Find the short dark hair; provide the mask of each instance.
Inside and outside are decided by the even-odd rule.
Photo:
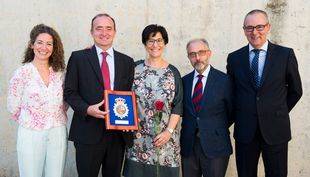
[[[264,11],[259,9],[256,9],[252,10],[246,14],[245,18],[244,19],[244,24],[246,19],[249,15],[258,14],[263,14],[265,16],[267,24],[268,22],[269,24],[268,14]]]
[[[23,64],[28,63],[33,61],[35,56],[34,52],[32,48],[38,36],[43,33],[46,33],[52,36],[53,40],[53,51],[50,57],[49,58],[49,64],[53,69],[55,71],[62,71],[65,69],[64,52],[63,45],[60,37],[56,31],[52,28],[43,24],[39,24],[35,26],[34,26],[30,33],[30,40],[29,40],[27,48],[25,49],[23,61],[22,62]]]
[[[91,30],[93,30],[93,23],[96,18],[103,17],[103,16],[106,17],[110,18],[113,22],[114,31],[115,29],[116,31],[116,26],[115,21],[109,14],[105,13],[102,13],[98,14],[92,18],[91,23]]]
[[[167,44],[169,40],[168,38],[168,34],[165,28],[162,26],[155,24],[151,24],[147,26],[146,26],[143,31],[142,34],[142,42],[145,46],[146,44],[146,42],[150,39],[148,38],[153,37],[158,33],[160,33],[162,36],[165,44]]]

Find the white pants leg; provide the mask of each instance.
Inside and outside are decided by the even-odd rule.
[[[18,133],[17,146],[18,160],[20,175],[20,177],[43,177],[43,171],[45,171],[45,177],[62,177],[65,162],[65,158],[67,149],[67,132],[65,126],[57,127],[47,130],[38,131],[24,128],[21,126],[19,126]]]
[[[19,169],[20,177],[42,177],[45,160],[46,148],[45,131],[36,131],[19,126],[18,130],[17,143],[17,150]]]
[[[66,126],[60,126],[62,127],[57,127],[49,130],[48,136],[47,147],[46,159],[45,172],[45,177],[63,177],[63,174],[65,163],[67,148],[67,133]]]

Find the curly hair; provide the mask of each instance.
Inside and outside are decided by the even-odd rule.
[[[46,33],[52,36],[53,40],[53,51],[49,59],[49,64],[53,69],[56,73],[58,71],[62,71],[65,69],[64,52],[63,45],[61,41],[60,37],[56,31],[52,28],[43,24],[39,24],[35,26],[34,26],[30,33],[30,40],[29,40],[27,48],[25,49],[23,61],[22,62],[23,64],[31,62],[34,60],[34,52],[32,48],[38,36],[43,33]]]

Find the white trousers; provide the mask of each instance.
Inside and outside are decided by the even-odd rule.
[[[67,150],[67,133],[66,126],[55,127],[48,130],[37,131],[35,130],[27,129],[19,125],[17,139],[17,151],[20,177],[42,177],[44,171],[44,177],[62,177],[65,163],[65,159]]]

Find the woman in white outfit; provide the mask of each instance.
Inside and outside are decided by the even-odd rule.
[[[50,27],[43,24],[39,24],[34,27],[30,34],[30,40],[24,54],[23,65],[16,70],[9,84],[7,104],[9,112],[12,114],[12,119],[19,123],[17,139],[17,151],[20,177],[62,177],[65,163],[65,159],[67,148],[67,132],[66,127],[67,117],[66,113],[67,107],[63,100],[63,91],[64,71],[65,67],[63,46],[60,38],[57,32]]]

